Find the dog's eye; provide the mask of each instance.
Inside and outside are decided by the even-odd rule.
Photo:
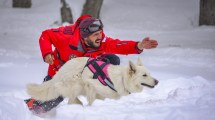
[[[142,75],[145,77],[148,75],[146,74]]]

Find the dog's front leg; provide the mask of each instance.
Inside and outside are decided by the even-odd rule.
[[[74,100],[70,99],[69,98],[68,104],[78,104],[83,105],[83,103],[76,97]]]
[[[88,102],[90,102],[87,104],[91,105],[92,105],[92,104],[94,101],[96,97],[96,94],[93,88],[90,84],[86,84],[84,89],[85,89],[86,94]]]
[[[89,103],[87,103],[91,106],[94,101],[95,101],[95,97],[96,95],[93,90],[89,93],[89,97],[88,95],[87,98]]]
[[[104,100],[105,98],[102,96],[98,94],[96,94],[96,99]]]

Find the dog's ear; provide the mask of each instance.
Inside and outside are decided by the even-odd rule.
[[[138,57],[137,64],[137,66],[143,66],[143,64],[140,57]]]
[[[135,64],[131,61],[129,61],[129,75],[131,76],[136,73],[136,69],[137,71]]]

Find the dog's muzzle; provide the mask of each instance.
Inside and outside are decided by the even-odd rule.
[[[159,82],[159,81],[155,79],[154,83],[155,81],[154,86],[149,85],[144,83],[141,83],[141,85],[146,86],[150,88],[154,88]]]

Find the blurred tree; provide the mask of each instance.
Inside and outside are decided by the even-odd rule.
[[[62,7],[61,8],[61,15],[62,23],[67,22],[71,24],[73,23],[73,18],[70,7],[69,6],[66,2],[65,0],[61,0]]]
[[[19,8],[31,8],[32,3],[31,0],[13,0],[13,7],[16,8],[16,7]]]
[[[199,21],[199,25],[215,25],[215,0],[200,0],[200,14]]]
[[[103,1],[104,0],[86,0],[86,1],[83,8],[82,15],[87,14],[89,14],[96,18],[99,18],[100,16],[99,17],[101,8]]]

